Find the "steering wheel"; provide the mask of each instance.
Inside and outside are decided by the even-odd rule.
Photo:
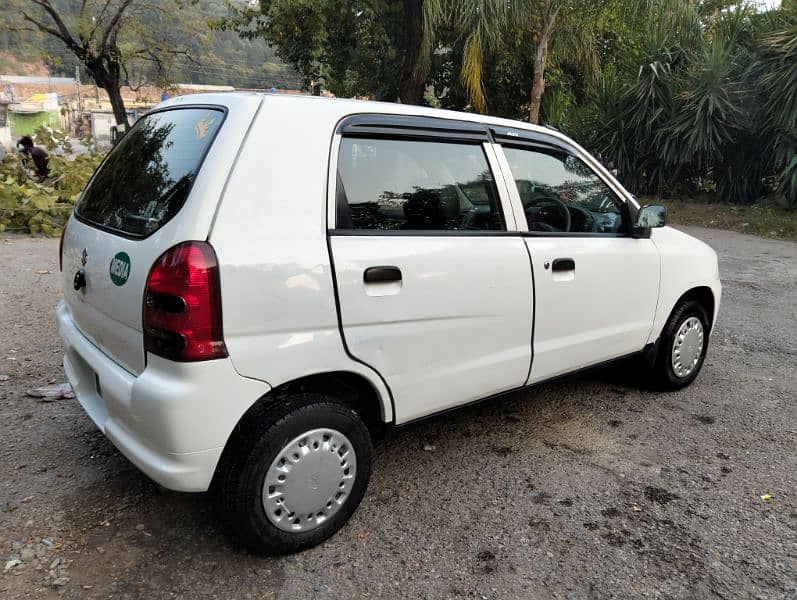
[[[525,210],[530,231],[531,230],[556,231],[554,224],[558,225],[561,224],[559,231],[569,231],[571,224],[571,217],[567,206],[562,202],[556,198],[546,195],[541,195],[524,203]],[[529,208],[538,208],[533,219],[529,219]],[[559,218],[551,217],[558,213]],[[543,228],[535,227],[540,225],[547,226]]]
[[[579,218],[573,219],[573,220],[581,222],[581,227],[577,231],[588,232],[592,232],[597,231],[597,223],[593,214],[588,210],[576,204],[570,204],[568,207],[570,211],[579,215]]]

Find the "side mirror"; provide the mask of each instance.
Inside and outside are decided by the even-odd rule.
[[[662,205],[646,205],[641,207],[637,215],[636,221],[633,227],[633,231],[634,237],[649,237],[650,233],[650,229],[664,227],[667,220],[667,208]]]

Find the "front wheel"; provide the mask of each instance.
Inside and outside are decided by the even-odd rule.
[[[655,382],[661,388],[667,390],[676,390],[687,386],[695,380],[703,364],[708,345],[709,322],[705,309],[696,301],[685,301],[677,305],[664,327],[661,336],[657,355],[653,369]]]
[[[251,551],[261,554],[283,554],[297,552],[319,544],[339,530],[353,514],[365,493],[371,472],[372,446],[368,429],[355,411],[320,394],[298,394],[266,407],[261,417],[247,426],[223,462],[217,494],[221,515],[237,539]]]

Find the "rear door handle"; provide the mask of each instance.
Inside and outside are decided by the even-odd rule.
[[[393,266],[374,266],[366,269],[363,276],[364,283],[378,283],[397,282],[402,280],[402,274],[400,268]]]
[[[559,258],[553,260],[552,267],[552,272],[575,271],[575,261],[571,258]]]

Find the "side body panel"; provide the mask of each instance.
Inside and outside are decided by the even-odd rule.
[[[651,240],[626,237],[539,237],[531,235],[526,237],[534,271],[536,308],[534,336],[534,354],[529,384],[642,350],[650,336],[659,290],[659,253]],[[555,272],[550,265],[559,257],[575,260],[575,271]]]
[[[235,368],[243,375],[264,381],[273,387],[310,374],[338,371],[354,372],[366,378],[376,390],[381,402],[383,419],[390,422],[393,417],[390,393],[375,370],[348,357],[340,334],[326,232],[327,167],[333,131],[338,118],[326,102],[298,102],[276,97],[266,97],[220,203],[210,237],[219,259],[222,294],[224,338]]]
[[[534,277],[536,311],[535,315],[533,357],[528,385],[642,350],[649,338],[658,301],[661,269],[658,249],[650,239],[635,239],[628,236],[526,233],[525,239],[531,259]],[[585,151],[573,143],[572,150],[621,200],[636,208],[635,200]],[[496,151],[515,212],[526,227],[523,205],[509,164],[501,146],[497,146]],[[575,270],[554,271],[556,259],[574,260]],[[546,133],[539,138],[552,140],[558,136]]]
[[[533,312],[533,290],[528,256],[521,236],[337,236],[331,238],[340,297],[342,323],[347,344],[353,354],[363,359],[379,371],[391,387],[396,403],[396,423],[404,422],[524,385],[531,357],[531,335]],[[363,283],[364,270],[377,265],[391,265],[399,268],[403,276],[400,282],[384,284]]]

